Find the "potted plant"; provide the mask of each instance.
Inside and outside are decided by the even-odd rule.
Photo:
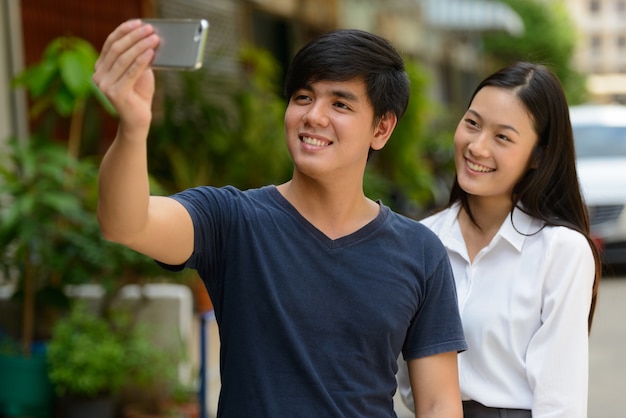
[[[28,68],[15,79],[15,86],[26,88],[31,100],[31,114],[37,119],[36,130],[30,138],[11,138],[0,154],[0,278],[14,286],[15,291],[9,309],[17,315],[1,315],[0,326],[12,331],[3,340],[20,339],[20,344],[4,344],[14,349],[0,351],[0,416],[15,416],[32,415],[38,418],[48,418],[51,407],[52,397],[46,369],[45,344],[34,345],[35,340],[48,340],[53,324],[70,306],[64,291],[65,285],[86,282],[97,282],[112,290],[120,286],[131,277],[163,274],[153,261],[123,247],[104,240],[96,220],[97,160],[79,156],[83,120],[88,99],[102,97],[90,80],[97,54],[88,43],[78,38],[63,37],[52,41],[40,63]],[[47,388],[39,399],[34,399],[33,387]],[[61,126],[67,127],[67,136],[60,138],[56,135],[64,130]],[[9,389],[19,393],[23,399],[17,399]],[[35,382],[25,380],[26,375],[32,375]],[[24,380],[24,389],[16,388]],[[22,367],[31,372],[21,371]]]
[[[184,418],[200,418],[200,406],[197,391],[182,386],[176,389],[166,397],[161,397],[155,402],[151,404],[147,402],[132,402],[125,405],[122,409],[122,418],[167,418],[171,417]]]
[[[111,418],[116,414],[117,397],[124,388],[149,385],[166,366],[170,363],[166,353],[154,347],[144,330],[138,328],[124,311],[109,312],[105,317],[92,310],[88,310],[85,301],[76,300],[69,315],[56,323],[48,348],[49,377],[62,401],[63,408],[68,418]]]
[[[48,345],[49,376],[59,396],[73,402],[65,402],[68,418],[79,417],[109,418],[114,416],[115,411],[114,396],[124,384],[127,375],[125,346],[119,335],[112,330],[107,322],[98,317],[87,312],[81,304],[77,304],[69,316],[55,325],[52,337]]]
[[[53,399],[53,387],[47,378],[45,355],[38,350],[34,350],[31,356],[27,358],[21,355],[21,348],[18,342],[13,338],[3,334],[0,338],[0,416],[7,417],[29,416],[35,418],[49,418]]]
[[[20,331],[3,339],[21,338],[21,344],[0,354],[0,415],[14,416],[32,414],[38,417],[47,417],[51,408],[52,396],[45,368],[45,349],[43,345],[34,346],[33,340],[47,337],[43,321],[35,321],[36,317],[53,320],[68,304],[61,289],[62,265],[67,267],[74,256],[63,252],[64,243],[68,242],[66,232],[87,219],[81,200],[85,195],[76,192],[75,185],[85,180],[79,172],[84,171],[64,152],[59,152],[50,139],[42,135],[44,124],[41,129],[31,140],[14,138],[10,140],[8,152],[3,152],[4,159],[0,165],[0,274],[15,286],[14,303],[21,311]],[[73,127],[81,120],[79,109],[90,93],[86,67],[91,59],[92,69],[96,54],[88,49],[83,42],[67,42],[59,40],[50,44],[41,63],[26,70],[16,80],[16,86],[25,86],[34,102],[32,109],[34,115],[40,115],[45,109],[56,108],[63,115],[75,114]],[[65,221],[60,214],[67,214],[73,221]],[[32,387],[43,388],[39,391],[31,391]],[[81,130],[73,128],[75,137]]]
[[[91,230],[90,215],[84,205],[88,188],[81,187],[93,184],[93,167],[81,164],[70,158],[62,147],[45,141],[33,140],[25,143],[12,138],[9,149],[0,165],[0,193],[3,203],[0,207],[0,270],[5,279],[15,283],[15,293],[8,305],[17,315],[13,316],[5,315],[1,322],[11,319],[17,323],[14,335],[5,335],[5,340],[21,338],[21,344],[13,344],[14,349],[0,354],[0,388],[8,388],[22,395],[19,401],[6,390],[0,390],[0,415],[13,413],[17,415],[38,412],[36,416],[47,417],[52,398],[45,367],[45,345],[33,343],[48,339],[52,323],[68,306],[69,302],[62,289],[63,284],[76,278],[88,266],[80,260],[82,252],[79,243],[73,244],[73,235]],[[29,389],[34,386],[48,389],[37,394]],[[22,376],[17,382],[14,376]],[[18,387],[20,382],[24,384],[23,388]],[[72,178],[66,176],[72,171]]]

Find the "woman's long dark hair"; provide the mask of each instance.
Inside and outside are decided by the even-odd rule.
[[[512,208],[516,207],[534,217],[541,220],[547,225],[568,227],[581,233],[586,237],[592,250],[596,266],[588,325],[590,332],[595,310],[598,290],[602,272],[602,264],[599,252],[591,237],[589,215],[581,194],[576,168],[574,141],[568,106],[562,86],[557,77],[546,66],[525,62],[519,62],[502,69],[491,75],[479,84],[472,95],[470,102],[481,89],[487,86],[498,87],[513,91],[531,114],[538,142],[532,157],[537,162],[536,169],[530,169],[514,188],[512,199]],[[455,179],[451,191],[448,207],[459,201],[471,220],[476,223],[468,203],[468,196]]]

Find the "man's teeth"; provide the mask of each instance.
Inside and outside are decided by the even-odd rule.
[[[325,141],[309,137],[303,136],[302,139],[303,142],[309,145],[321,147],[321,146],[325,146],[329,144]]]
[[[474,171],[481,172],[489,172],[494,171],[494,169],[490,168],[480,165],[470,162],[472,161],[466,160],[469,168]]]

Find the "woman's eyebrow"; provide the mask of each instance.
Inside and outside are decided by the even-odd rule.
[[[519,132],[514,126],[505,124],[497,124],[496,126],[501,129],[513,131],[519,135],[520,134]],[[467,113],[471,113],[472,114],[477,118],[482,120],[482,118],[480,114],[471,108],[467,110]]]

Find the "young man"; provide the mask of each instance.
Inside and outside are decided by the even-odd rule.
[[[200,187],[169,197],[149,196],[146,150],[155,80],[149,66],[159,41],[150,26],[132,20],[121,25],[106,39],[93,79],[120,113],[119,131],[101,164],[98,214],[104,236],[156,259],[169,269],[196,268],[203,279],[213,301],[221,339],[220,367],[223,379],[217,415],[228,417],[393,417],[398,354],[408,359],[419,417],[461,417],[457,370],[457,352],[465,349],[449,262],[441,242],[423,226],[364,196],[362,182],[369,151],[383,148],[408,104],[409,85],[402,60],[391,44],[378,36],[355,30],[338,30],[312,41],[295,56],[286,79],[287,108],[285,114],[286,143],[294,163],[293,179],[283,184],[244,191],[231,187]]]

